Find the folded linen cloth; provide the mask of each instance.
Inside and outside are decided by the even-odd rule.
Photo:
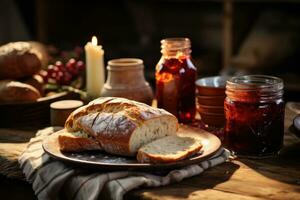
[[[59,199],[78,199],[93,200],[106,198],[109,199],[119,200],[123,199],[123,195],[127,192],[135,188],[142,187],[155,187],[167,185],[171,183],[178,182],[186,178],[197,175],[203,172],[204,170],[224,162],[229,159],[230,153],[225,149],[220,149],[215,155],[203,162],[178,169],[170,171],[167,175],[160,175],[141,172],[127,171],[103,172],[90,172],[86,170],[82,170],[65,165],[64,163],[51,158],[43,151],[42,144],[43,139],[55,131],[53,127],[50,127],[37,132],[36,137],[31,139],[26,149],[20,157],[19,162],[28,182],[32,183],[33,190],[38,198],[42,200]]]

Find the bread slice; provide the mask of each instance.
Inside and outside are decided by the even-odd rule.
[[[194,138],[188,137],[181,137],[174,135],[173,136],[169,136],[158,139],[145,145],[138,150],[137,156],[137,160],[141,163],[167,163],[179,161],[189,157],[197,153],[203,147],[200,141]]]
[[[102,150],[101,146],[98,141],[93,138],[92,138],[87,134],[83,132],[63,132],[58,136],[58,140],[59,146],[61,151],[66,152],[80,152],[90,150]]]

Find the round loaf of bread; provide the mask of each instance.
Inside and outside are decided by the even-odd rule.
[[[41,62],[39,58],[40,56],[38,50],[32,47],[32,45],[28,42],[12,42],[14,43],[9,43],[0,47],[0,79],[17,79],[30,76],[38,72],[41,68]]]
[[[163,109],[154,108],[145,104],[123,98],[109,97],[102,97],[104,98],[99,98],[76,110],[70,115],[66,122],[65,127],[68,132],[84,131],[99,142],[103,150],[109,153],[114,154],[128,156],[134,156],[140,147],[154,140],[170,135],[175,135],[178,127],[178,122],[176,117]]]
[[[0,83],[0,102],[30,102],[35,101],[39,98],[41,97],[41,96],[38,90],[31,86],[31,85],[23,83],[17,81],[7,80],[1,80]]]
[[[38,90],[40,92],[41,96],[44,96],[45,92],[44,85],[44,81],[41,75],[37,74],[34,75],[28,78],[21,82],[28,84],[32,86]]]

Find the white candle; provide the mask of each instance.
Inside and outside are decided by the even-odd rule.
[[[88,42],[85,46],[86,60],[86,82],[87,94],[89,98],[96,98],[100,96],[102,88],[104,84],[105,79],[104,64],[104,50],[103,50],[101,45],[97,45],[97,39],[94,35],[92,38],[92,42]]]

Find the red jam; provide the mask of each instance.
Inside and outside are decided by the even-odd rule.
[[[181,58],[176,58],[164,59],[162,63],[157,66],[156,77],[156,93],[157,103],[159,108],[163,108],[175,115],[179,120],[180,122],[185,123],[190,122],[194,119],[195,115],[195,91],[196,69],[192,63],[189,57],[183,57]]]
[[[260,78],[267,79],[275,78],[276,77],[260,76],[247,76],[246,87],[244,83],[238,83],[239,81],[230,85],[227,81],[226,91],[227,97],[224,104],[226,118],[225,137],[225,142],[228,148],[240,155],[251,156],[268,156],[277,153],[283,145],[284,123],[284,103],[282,98],[283,90],[282,92],[283,85],[278,87],[277,81],[281,79],[275,79],[274,83],[270,83],[267,81],[269,85],[265,87],[255,86]],[[255,79],[256,83],[248,86],[249,79]],[[236,83],[244,85],[244,87],[239,87],[242,85],[236,85]]]

